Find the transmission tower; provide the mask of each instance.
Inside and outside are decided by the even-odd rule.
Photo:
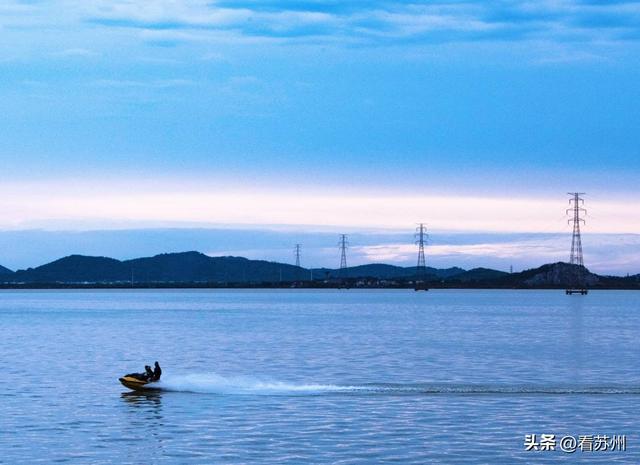
[[[296,280],[300,280],[300,258],[301,244],[295,244],[294,250],[295,260],[295,266],[297,267],[296,272]]]
[[[346,252],[348,245],[347,237],[345,234],[341,234],[340,237],[339,245],[341,252],[341,260],[340,265],[339,276],[342,280],[346,278],[347,263],[346,256]]]
[[[298,267],[300,267],[300,258],[301,244],[296,244],[294,248],[295,260],[295,265]]]
[[[587,210],[583,208],[584,202],[581,196],[586,193],[575,192],[567,194],[571,196],[569,200],[570,207],[565,211],[568,216],[571,211],[572,217],[567,222],[573,225],[572,239],[570,257],[570,264],[577,266],[575,283],[573,287],[566,290],[567,295],[576,293],[583,294],[587,294],[585,278],[585,272],[581,238],[580,223],[585,224],[585,220],[581,217],[581,213],[587,214]]]
[[[416,269],[415,290],[428,290],[425,283],[426,273],[426,263],[424,249],[425,243],[427,239],[426,228],[424,224],[420,223],[416,230],[415,236],[418,247],[418,257]]]

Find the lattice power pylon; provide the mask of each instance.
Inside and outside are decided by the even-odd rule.
[[[346,234],[341,234],[340,237],[339,245],[341,252],[341,259],[340,264],[339,275],[340,279],[344,280],[346,278],[347,266],[346,251],[348,247],[348,242]]]
[[[416,269],[415,286],[415,290],[428,290],[426,286],[426,264],[424,248],[427,239],[426,228],[424,224],[420,223],[416,230],[415,236],[418,247],[418,257]]]
[[[296,272],[296,280],[300,280],[300,270],[301,264],[300,260],[301,248],[301,244],[295,244],[294,250],[295,260],[295,266],[297,267]]]
[[[295,260],[295,266],[300,267],[300,260],[301,244],[296,244],[294,248]]]
[[[571,196],[569,200],[570,207],[566,211],[567,215],[571,214],[573,216],[567,222],[573,225],[572,239],[570,257],[570,264],[576,265],[576,273],[573,285],[565,291],[568,294],[587,294],[586,281],[586,271],[584,264],[581,236],[580,223],[586,224],[585,220],[581,218],[581,214],[587,214],[587,210],[583,208],[584,202],[581,196],[586,193],[575,192],[567,194]]]

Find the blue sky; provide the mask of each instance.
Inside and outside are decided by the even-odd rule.
[[[588,191],[594,217],[589,224],[597,234],[631,234],[640,231],[640,220],[619,213],[638,193],[640,127],[640,2],[612,1],[412,1],[279,1],[5,0],[0,7],[0,143],[1,171],[0,227],[6,230],[135,228],[252,225],[261,230],[268,224],[296,226],[312,234],[330,226],[332,233],[351,228],[398,229],[404,220],[410,232],[417,221],[426,221],[437,231],[512,233],[566,232],[562,214],[567,190]],[[368,211],[366,219],[353,220],[360,205],[392,204],[389,199],[417,207],[400,215],[391,207]],[[308,199],[307,215],[283,208],[282,198]],[[537,211],[532,220],[518,216],[518,202]],[[482,220],[466,213],[465,203],[482,213]],[[246,214],[242,217],[220,208],[220,203]],[[624,268],[640,268],[633,257]],[[436,205],[449,207],[449,217]]]

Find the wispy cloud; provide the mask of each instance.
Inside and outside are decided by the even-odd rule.
[[[435,233],[434,243],[427,246],[426,251],[428,264],[438,267],[455,265],[467,268],[483,266],[506,270],[511,266],[517,271],[547,263],[559,261],[568,261],[570,234],[498,234],[480,235]],[[583,237],[585,249],[585,263],[590,269],[602,273],[620,274],[626,272],[637,273],[640,268],[640,234],[588,234]],[[401,243],[384,243],[354,247],[353,252],[362,262],[387,262],[411,265],[416,261],[416,246],[408,242]]]
[[[475,259],[483,257],[489,257],[493,260],[525,260],[535,256],[540,260],[558,260],[563,259],[566,251],[567,236],[556,236],[546,237],[541,235],[533,239],[523,240],[516,235],[506,240],[504,236],[496,235],[494,242],[483,242],[482,239],[473,243],[443,243],[440,237],[440,243],[428,245],[428,255],[432,258],[436,257],[440,260],[447,259],[453,262],[457,261],[463,263],[471,258]],[[416,247],[411,244],[386,244],[382,245],[361,247],[358,251],[372,261],[410,262],[414,260]]]
[[[68,48],[56,52],[52,52],[52,56],[57,57],[87,57],[96,56],[97,54],[96,52],[85,48]]]
[[[298,189],[293,193],[281,188],[260,189],[251,185],[251,181],[234,179],[234,187],[219,186],[189,190],[183,185],[146,186],[137,181],[123,180],[93,182],[89,185],[54,182],[35,184],[3,185],[0,191],[0,227],[13,227],[22,224],[54,219],[132,222],[173,222],[221,224],[282,224],[315,226],[320,224],[356,228],[404,229],[418,218],[426,219],[429,228],[442,231],[549,232],[569,231],[564,212],[566,206],[565,199],[488,197],[350,193],[346,191],[323,193]],[[624,210],[625,201],[600,199],[589,202],[589,213],[597,216],[597,220],[590,220],[585,231],[605,233],[630,233],[640,230],[640,218],[618,213]]]
[[[132,46],[139,43],[160,48],[175,48],[185,44],[270,44],[327,45],[343,47],[403,47],[404,52],[440,44],[477,44],[483,48],[493,44],[531,44],[530,50],[533,56],[528,61],[547,64],[597,60],[640,40],[640,2],[603,2],[572,0],[550,1],[515,0],[507,2],[473,0],[463,1],[398,1],[376,0],[370,2],[352,1],[338,2],[331,0],[284,1],[160,0],[151,2],[144,0],[56,0],[26,3],[15,0],[8,0],[0,6],[0,28],[20,35],[29,30],[43,34],[55,32],[55,40],[64,43],[63,53],[79,57],[88,39],[97,43],[96,52],[101,55],[100,47],[108,46],[110,37]],[[545,44],[545,53],[537,50],[539,44]],[[11,48],[6,48],[4,55],[11,54]]]
[[[615,2],[599,3],[574,0],[533,2],[529,1],[497,2],[472,1],[464,2],[390,2],[386,1],[360,2],[346,2],[343,6],[331,1],[305,2],[213,2],[197,0],[147,2],[132,0],[128,1],[95,1],[81,4],[86,21],[105,26],[154,30],[186,30],[190,29],[229,30],[243,34],[270,37],[330,37],[339,36],[369,41],[392,40],[425,40],[452,41],[488,39],[503,40],[545,39],[550,41],[619,39],[640,26],[640,7],[637,2]]]
[[[151,80],[128,80],[106,79],[101,79],[91,82],[91,85],[99,87],[112,88],[141,88],[162,89],[180,87],[191,86],[196,84],[195,81],[188,79],[173,79]]]

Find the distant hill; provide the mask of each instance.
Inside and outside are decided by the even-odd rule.
[[[344,277],[349,278],[355,278],[374,277],[380,279],[391,279],[409,276],[411,274],[406,268],[393,265],[383,264],[367,264],[347,268],[344,273]],[[313,270],[314,277],[318,279],[332,278],[333,279],[342,277],[341,271],[338,269],[321,268]]]
[[[0,282],[10,286],[15,285],[36,287],[50,285],[107,285],[181,285],[224,286],[229,285],[278,286],[280,282],[287,284],[296,281],[305,281],[307,286],[333,286],[340,277],[340,270],[323,268],[311,270],[287,264],[229,256],[221,257],[211,257],[199,252],[188,252],[161,254],[155,256],[122,261],[111,258],[71,255],[41,266],[13,272],[0,266]],[[640,288],[640,275],[625,277],[599,276],[575,265],[559,262],[516,273],[511,273],[485,268],[476,268],[469,271],[455,267],[446,269],[426,268],[425,282],[431,287],[533,288],[559,288],[574,286],[580,274],[584,273],[587,286],[593,288]],[[416,277],[416,267],[402,267],[385,264],[368,264],[346,268],[345,277],[355,286],[360,279],[368,286],[391,287],[411,287]],[[312,273],[314,282],[309,282]]]
[[[211,257],[199,252],[188,252],[161,254],[155,256],[122,261],[111,258],[76,255],[68,256],[38,267],[2,274],[2,279],[7,282],[22,283],[198,283],[268,283],[287,282],[310,279],[311,270],[306,269],[287,264],[229,256],[221,257]],[[346,278],[400,279],[412,279],[417,271],[415,267],[402,267],[384,264],[369,264],[346,268]],[[465,272],[462,268],[441,269],[427,268],[427,280],[439,280]],[[339,270],[331,269],[314,269],[313,274],[315,280],[334,279],[340,276]]]
[[[126,279],[126,271],[121,262],[112,258],[102,257],[90,257],[78,255],[72,255],[41,266],[24,270],[19,270],[10,276],[11,281],[16,282],[27,282],[44,283],[71,282],[75,283],[88,282],[116,282]]]
[[[488,281],[493,282],[498,281],[510,275],[509,273],[485,268],[474,268],[474,269],[456,274],[449,277],[449,282],[460,282],[464,283],[477,282],[486,282]]]
[[[306,275],[305,269],[292,265],[260,260],[251,260],[240,257],[211,257],[198,252],[186,252],[184,253],[163,254],[152,257],[136,259],[123,262],[127,269],[133,272],[135,280],[146,282],[213,282],[217,283],[240,282],[252,282],[257,283],[266,282],[293,281]]]
[[[485,268],[477,268],[466,271],[460,268],[451,268],[443,270],[427,268],[426,280],[432,287],[472,287],[495,288],[560,288],[576,286],[580,281],[580,276],[584,276],[586,286],[592,288],[640,288],[640,275],[631,276],[626,278],[596,275],[583,268],[563,262],[558,262],[523,271],[518,273],[509,273],[502,271]],[[377,277],[381,279],[400,279],[409,282],[415,278],[415,267],[405,268],[379,264],[348,268],[346,274],[346,278],[367,277]],[[322,269],[331,278],[339,277],[339,271]]]
[[[14,274],[13,273],[13,271],[1,265],[0,266],[0,275]]]
[[[229,256],[221,257],[211,257],[199,252],[189,252],[161,254],[155,256],[122,261],[111,258],[71,255],[41,266],[18,271],[2,277],[5,281],[28,283],[120,283],[129,282],[159,283],[246,283],[287,282],[310,279],[311,270],[306,269],[287,264]],[[346,268],[346,278],[369,278],[384,279],[411,278],[415,276],[415,267],[407,268],[384,264],[370,264]],[[443,270],[427,268],[427,279],[437,280],[466,271],[457,267]],[[315,280],[334,279],[340,276],[339,270],[327,269],[314,269],[313,274]]]
[[[412,278],[416,276],[416,267],[403,267],[386,264],[368,264],[351,267],[348,267],[345,271],[345,278],[364,278],[369,277],[381,279]],[[457,267],[442,269],[438,269],[430,267],[426,267],[426,278],[429,280],[435,280],[447,278],[465,272],[465,270]],[[315,278],[336,278],[341,277],[340,269],[319,268],[313,270]]]
[[[105,257],[93,257],[77,255],[68,256],[40,267],[17,271],[8,278],[12,282],[37,283],[97,283],[142,282],[148,283],[161,282],[207,282],[216,283],[239,282],[271,282],[295,280],[297,275],[302,273],[302,269],[292,265],[235,257],[210,257],[198,252],[183,252],[158,255],[151,257],[122,261]]]
[[[427,274],[433,274],[437,276],[437,277],[441,279],[445,279],[453,277],[466,272],[464,269],[457,267],[452,267],[444,269],[437,269],[429,267],[426,267]],[[406,269],[410,269],[414,273],[417,268],[414,267]]]
[[[538,268],[524,271],[519,274],[518,278],[524,285],[533,287],[548,286],[571,286],[580,280],[580,274],[584,274],[583,278],[586,285],[590,287],[597,285],[600,281],[600,277],[588,271],[586,268],[577,266],[562,262],[544,265]]]

